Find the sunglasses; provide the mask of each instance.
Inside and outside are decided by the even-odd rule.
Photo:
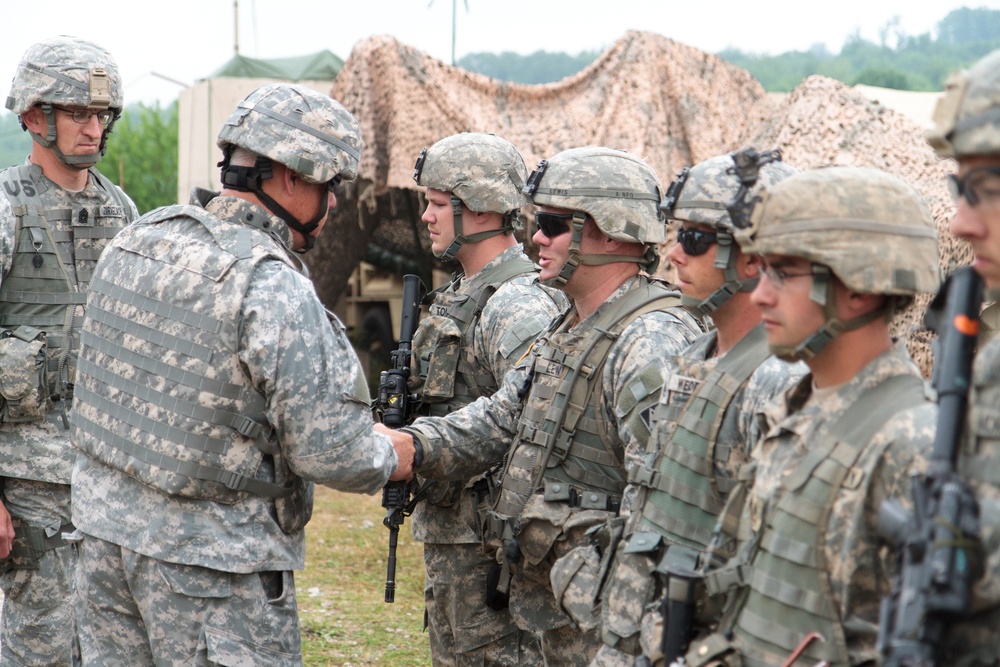
[[[546,237],[553,238],[569,232],[569,221],[573,219],[574,213],[551,213],[539,211],[535,215],[535,221],[538,228]]]
[[[682,228],[677,230],[677,240],[686,254],[693,257],[703,255],[710,249],[712,245],[717,243],[717,233],[693,228]]]

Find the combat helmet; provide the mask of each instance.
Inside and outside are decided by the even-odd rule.
[[[47,121],[47,131],[45,136],[29,131],[32,139],[40,145],[52,150],[59,160],[70,167],[88,167],[98,162],[106,151],[107,139],[123,110],[123,90],[118,67],[108,51],[94,43],[73,37],[59,36],[35,44],[27,49],[17,67],[5,107],[19,116],[38,103]],[[65,156],[57,146],[54,109],[58,105],[111,111],[111,119],[103,131],[98,153]],[[22,129],[28,130],[22,118]]]
[[[714,266],[723,271],[724,283],[721,287],[702,301],[682,295],[682,305],[692,311],[702,315],[710,315],[736,293],[752,291],[758,282],[758,277],[740,280],[736,266],[736,232],[749,224],[749,209],[764,188],[769,187],[799,171],[782,161],[778,149],[760,153],[750,146],[730,154],[717,156],[681,170],[668,188],[661,206],[668,219],[705,225],[713,228],[716,234],[717,251]]]
[[[946,82],[944,95],[938,100],[933,117],[936,126],[927,133],[927,140],[938,154],[944,157],[957,157],[961,155],[1000,154],[1000,49],[984,57],[967,70],[952,74]]]
[[[660,182],[654,170],[640,158],[626,151],[603,147],[588,146],[567,150],[539,163],[528,179],[524,192],[534,204],[565,208],[574,211],[571,227],[572,234],[568,260],[554,281],[559,285],[565,285],[578,264],[597,265],[618,262],[634,262],[649,273],[654,273],[659,261],[658,246],[666,236],[665,216],[659,208],[662,192]],[[646,245],[646,252],[640,257],[625,255],[580,255],[580,245],[587,216],[592,218],[601,232],[613,239]]]
[[[468,132],[449,136],[422,150],[416,162],[412,176],[417,185],[449,193],[453,212],[454,240],[444,252],[436,256],[445,261],[453,260],[464,242],[474,243],[497,235],[511,233],[520,226],[519,209],[529,202],[521,192],[526,180],[527,170],[520,154],[510,142],[493,134]],[[504,215],[502,228],[464,236],[462,222],[462,203],[474,212],[494,212]]]
[[[785,179],[763,192],[750,217],[750,226],[740,244],[744,250],[762,255],[773,254],[804,258],[812,263],[813,284],[810,298],[824,308],[825,325],[796,346],[772,347],[772,354],[788,360],[811,358],[841,332],[856,329],[882,316],[887,320],[910,304],[917,293],[936,293],[940,282],[937,234],[932,215],[919,193],[899,178],[877,169],[855,167],[829,167],[801,172]],[[890,296],[882,308],[847,321],[838,320],[836,312],[833,275],[855,292]]]
[[[343,106],[331,98],[304,86],[293,84],[265,84],[249,94],[223,124],[216,143],[223,152],[221,180],[224,187],[254,193],[271,211],[304,237],[305,245],[301,252],[311,249],[315,241],[312,233],[327,214],[326,206],[313,220],[302,223],[262,190],[262,181],[272,177],[272,163],[277,162],[292,170],[307,182],[326,185],[331,189],[343,180],[352,180],[357,176],[363,142],[359,122]],[[256,163],[252,167],[229,164],[235,146],[257,155]]]

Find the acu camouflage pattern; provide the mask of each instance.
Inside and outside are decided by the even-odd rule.
[[[980,667],[1000,665],[1000,647],[997,640],[997,630],[1000,625],[1000,406],[1000,338],[994,337],[979,351],[975,360],[966,426],[959,458],[959,472],[972,486],[980,506],[980,531],[986,558],[986,572],[973,588],[973,612],[970,618],[950,627],[942,655],[947,655],[951,664],[957,667]]]
[[[540,636],[547,665],[586,664],[599,644],[595,632],[585,633],[576,628],[555,601],[549,574],[551,563],[588,539],[583,533],[613,517],[612,512],[574,508],[562,502],[545,502],[541,493],[535,493],[522,515],[535,523],[530,532],[537,537],[534,552],[528,540],[522,561],[512,567],[511,611],[519,627]],[[534,352],[507,374],[499,391],[490,398],[478,400],[462,410],[440,418],[419,418],[411,428],[424,447],[425,460],[420,472],[432,479],[460,478],[484,469],[510,448],[515,457],[520,449],[537,452],[539,446],[516,438],[523,405],[531,404],[544,405],[552,388],[544,383],[531,381],[529,373],[538,353]],[[646,313],[634,319],[612,345],[602,366],[595,361],[592,372],[601,373],[594,401],[601,406],[597,415],[618,441],[626,461],[641,459],[648,437],[647,408],[655,402],[659,387],[646,391],[640,372],[665,352],[678,351],[695,339],[702,329],[699,321],[680,307]],[[567,317],[546,344],[559,344],[567,355],[580,354],[573,348],[608,308],[633,290],[645,284],[646,278],[635,278],[625,282],[595,313],[579,324]]]
[[[640,158],[623,150],[589,146],[562,151],[548,160],[536,184],[529,183],[525,190],[534,204],[565,208],[586,213],[592,217],[600,230],[607,236],[618,240],[648,244],[660,244],[666,237],[665,216],[659,209],[662,193],[660,182],[654,170]],[[532,176],[539,176],[540,164]]]
[[[440,140],[427,149],[423,157],[423,162],[414,173],[414,179],[418,185],[454,194],[472,211],[506,213],[519,209],[529,203],[522,191],[527,175],[527,170],[520,154],[511,143],[493,134],[469,132],[453,135]]]
[[[657,569],[668,547],[685,554],[675,561],[697,557],[689,569],[702,569],[708,565],[701,560],[711,540],[713,526],[732,488],[736,487],[738,470],[751,460],[754,446],[762,437],[763,420],[760,414],[766,405],[800,379],[806,370],[804,364],[788,364],[768,355],[766,339],[758,327],[758,337],[749,335],[743,340],[753,352],[762,347],[765,358],[744,378],[714,375],[721,359],[713,355],[718,334],[710,331],[679,355],[670,359],[665,369],[665,388],[653,413],[651,445],[642,468],[630,471],[630,484],[637,487],[637,499],[601,594],[602,629],[608,650],[602,649],[602,654],[612,654],[611,647],[635,656],[640,652],[640,628],[648,627],[658,632],[663,628],[653,621],[661,614],[663,576]],[[704,384],[714,378],[714,393],[724,409],[720,416],[706,415],[706,431],[707,451],[696,450],[689,431],[683,442],[675,441],[676,430],[695,391],[706,391]],[[696,635],[707,631],[715,624],[717,607],[708,608],[706,598],[697,599]],[[660,648],[661,636],[643,636],[641,644]],[[734,556],[733,545],[723,545],[723,555]],[[697,461],[713,462],[702,470]],[[613,664],[606,656],[599,664]],[[720,564],[717,556],[711,566]]]
[[[241,369],[247,386],[264,397],[266,421],[274,431],[272,457],[262,457],[254,475],[258,479],[281,485],[286,467],[307,482],[322,483],[344,491],[373,493],[383,486],[398,461],[387,438],[373,432],[369,396],[358,360],[340,323],[323,309],[308,278],[281,260],[258,263],[239,309],[239,341],[231,359],[213,359],[220,368]],[[283,531],[274,499],[254,494],[241,494],[222,502],[207,502],[169,494],[137,481],[132,475],[81,455],[74,471],[74,509],[81,513],[76,524],[83,532],[159,560],[238,573],[303,568],[304,542],[302,529]],[[210,199],[205,209],[219,220],[220,229],[243,237],[247,254],[254,245],[277,257],[291,253],[287,245],[290,235],[282,220],[235,196]],[[129,257],[120,242],[103,255],[94,279],[142,287],[167,301],[198,299],[188,291],[205,287],[196,279],[164,285],[151,280],[158,265]],[[185,207],[175,207],[178,218],[154,212],[164,222],[141,225],[128,239],[158,238],[165,258],[171,243],[177,246],[212,242],[203,225],[184,215]],[[84,345],[81,358],[92,358],[115,373],[129,374],[128,360],[114,358]],[[138,401],[135,409],[152,419],[177,420],[181,408]],[[181,341],[167,336],[157,353],[168,361],[181,357],[167,346]],[[198,264],[202,256],[192,253],[190,271],[219,274],[218,267]],[[87,390],[111,399],[107,386],[88,375]],[[109,417],[91,409],[86,418],[116,429]],[[175,326],[172,332],[192,337],[194,333]],[[211,315],[230,316],[227,305]],[[311,511],[311,502],[306,498],[302,511]],[[210,398],[205,392],[194,399]]]
[[[937,154],[943,157],[957,157],[967,155],[991,155],[1000,154],[1000,49],[980,59],[968,70],[952,74],[945,83],[944,95],[938,100],[933,117],[935,127],[927,132],[927,139]]]
[[[229,146],[237,146],[286,166],[310,183],[326,183],[337,177],[347,180],[356,178],[363,142],[359,121],[339,103],[305,86],[282,83],[262,85],[242,100],[220,129],[216,144],[225,152]]]
[[[858,292],[893,295],[913,295],[920,292],[934,293],[938,290],[940,274],[936,229],[933,217],[919,193],[897,177],[876,169],[853,167],[828,167],[798,173],[782,181],[763,193],[751,216],[751,227],[738,235],[743,252],[801,257],[814,263],[826,266],[850,289]]]
[[[119,189],[93,169],[86,187],[80,192],[68,192],[45,177],[37,165],[26,164],[9,168],[0,173],[4,193],[0,221],[0,331],[30,324],[46,332],[46,359],[45,415],[23,417],[32,421],[6,420],[0,427],[0,466],[4,476],[69,484],[75,456],[64,421],[70,396],[62,387],[74,383],[80,328],[83,320],[85,293],[99,255],[115,233],[139,216],[132,201]],[[66,399],[53,405],[49,398],[61,396]]]
[[[796,665],[813,665],[819,659],[830,660],[831,667],[875,663],[880,599],[889,591],[895,562],[888,546],[875,534],[876,516],[883,500],[895,497],[908,504],[910,474],[924,471],[936,428],[937,406],[928,399],[917,407],[905,408],[890,414],[855,459],[842,447],[858,448],[860,443],[842,443],[821,461],[809,455],[822,436],[869,389],[888,379],[909,376],[920,380],[919,370],[908,356],[904,341],[898,341],[847,383],[825,391],[813,390],[811,374],[765,411],[769,431],[758,449],[756,475],[740,523],[741,559],[752,566],[744,587],[730,594],[736,604],[733,616],[723,620],[724,629],[732,627],[736,638],[730,643],[720,632],[692,643],[687,656],[688,665],[706,665],[718,650],[735,649],[742,655],[728,658],[723,664],[751,666],[780,664],[813,627],[816,619],[807,609],[832,609],[831,628],[824,643],[813,643]],[[783,602],[774,582],[757,572],[762,558],[776,558],[768,549],[784,554],[783,571],[805,574],[810,568],[795,563],[809,553],[818,571],[820,586],[799,604]],[[809,523],[808,508],[818,506],[825,506],[817,524],[819,544],[802,544],[803,534],[777,534],[778,506],[800,508],[804,522]],[[823,495],[810,499],[803,494],[814,493],[813,483],[838,466],[845,454],[850,465],[842,482],[834,486],[831,505]],[[750,637],[763,623],[771,627],[767,642]]]
[[[108,51],[92,42],[72,37],[62,36],[35,43],[24,53],[16,71],[5,107],[18,116],[36,104],[45,102],[61,106],[74,106],[94,108],[109,108],[119,111],[123,108],[123,92],[121,78],[116,64]]]

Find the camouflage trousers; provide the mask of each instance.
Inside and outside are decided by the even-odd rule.
[[[152,559],[86,534],[80,546],[80,564],[78,572],[78,615],[83,663],[111,667],[131,667],[137,665],[239,665],[249,667],[297,667],[303,663],[293,572],[230,573],[199,567],[175,564]]]
[[[486,580],[493,561],[484,555],[481,544],[439,544],[425,543],[424,548],[425,574],[425,603],[433,666],[438,667],[454,667],[477,666],[512,667],[542,665],[541,656],[534,634],[521,632],[507,610],[494,610],[486,605]]]
[[[73,542],[41,553],[36,563],[28,567],[9,569],[0,576],[0,586],[4,595],[0,636],[0,661],[3,665],[50,666],[80,665],[80,655],[74,609],[74,591],[77,562],[77,546]],[[62,525],[70,523],[70,487],[66,485],[6,478],[4,482],[4,503],[12,518],[55,536]]]

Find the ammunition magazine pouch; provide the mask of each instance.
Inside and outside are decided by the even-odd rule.
[[[24,569],[37,570],[39,566],[39,560],[45,553],[63,546],[69,543],[63,536],[67,533],[71,533],[76,530],[75,526],[71,523],[61,525],[58,531],[49,537],[43,528],[26,524],[19,520],[12,519],[15,535],[10,553],[0,564],[0,572],[4,573],[9,571]]]
[[[26,324],[15,328],[0,331],[0,422],[28,422],[40,420],[52,407],[47,379],[46,364],[47,349],[45,332]]]

